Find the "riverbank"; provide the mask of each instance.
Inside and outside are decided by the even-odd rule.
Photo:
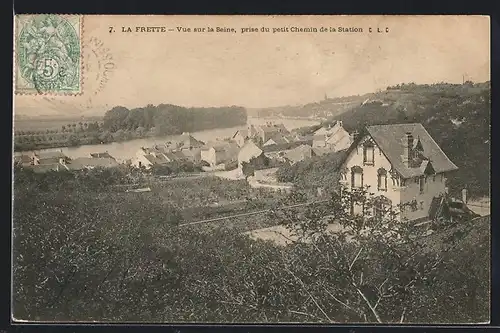
[[[142,147],[150,147],[157,144],[160,144],[177,139],[178,135],[170,135],[166,136],[146,136],[139,138],[133,138],[129,140],[125,140],[110,142],[99,141],[91,144],[70,146],[54,142],[51,147],[37,148],[37,150],[50,151],[61,150],[67,157],[74,158],[89,156],[90,153],[103,152],[107,152],[116,159],[121,162],[134,158],[137,151]],[[234,127],[212,129],[189,133],[196,139],[205,142],[225,139],[231,137],[238,130],[245,129],[248,124],[263,124],[271,120],[264,118],[248,118],[246,124]],[[281,120],[281,123],[289,130],[294,130],[308,125],[312,126],[318,123],[315,121],[301,120]],[[24,153],[32,151],[34,149],[24,150],[18,150],[14,150],[15,155],[20,155]]]

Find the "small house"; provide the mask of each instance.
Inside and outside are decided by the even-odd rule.
[[[302,145],[285,152],[285,157],[292,165],[301,161],[305,160],[310,159],[316,155],[312,147],[308,145]]]
[[[349,148],[352,141],[350,134],[345,130],[343,126],[342,121],[336,121],[335,123],[319,129],[314,133],[312,147],[325,148],[329,149],[333,151],[338,151],[343,150]]]
[[[235,161],[237,159],[239,148],[237,143],[233,142],[214,142],[206,145],[201,151],[201,160],[209,163],[211,167],[224,163],[229,162]]]
[[[43,152],[33,153],[32,156],[33,165],[50,164],[60,164],[64,165],[65,164],[70,160],[69,157],[62,153],[62,151],[45,151]]]
[[[248,162],[253,158],[255,158],[263,154],[263,150],[260,149],[255,143],[251,141],[247,141],[240,151],[239,151],[237,159],[238,159],[238,165],[241,169],[243,162]]]

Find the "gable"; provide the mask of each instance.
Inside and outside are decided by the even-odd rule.
[[[346,150],[346,156],[344,161],[341,165],[341,169],[346,167],[350,168],[354,166],[359,166],[363,167],[364,162],[363,159],[363,149],[365,145],[373,146],[375,150],[375,164],[376,168],[382,167],[388,171],[392,169],[392,166],[388,158],[369,134],[362,137],[355,142]]]
[[[410,132],[413,136],[414,140],[419,139],[421,147],[423,151],[423,157],[432,162],[432,166],[436,173],[446,172],[458,169],[455,164],[451,162],[422,125],[418,123],[412,124],[378,125],[367,127],[367,131],[387,157],[393,166],[403,178],[408,178],[422,175],[424,171],[420,167],[409,167],[404,164],[401,157],[404,149],[401,140]]]

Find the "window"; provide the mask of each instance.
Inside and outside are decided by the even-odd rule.
[[[434,175],[432,179],[433,179],[433,182],[437,181],[436,180],[436,176]]]
[[[352,204],[351,208],[352,212],[352,215],[363,215],[364,206],[363,203],[357,201],[353,201]]]
[[[420,193],[422,194],[424,192],[425,186],[425,176],[424,178],[423,176],[419,178],[419,185]]]
[[[364,165],[374,165],[374,145],[368,142],[364,144],[363,151],[363,159]]]
[[[378,168],[378,190],[381,191],[387,191],[387,172],[384,168],[380,168],[379,170]]]
[[[363,186],[363,170],[361,167],[357,166],[356,166],[351,169],[351,183],[353,188],[362,188]]]

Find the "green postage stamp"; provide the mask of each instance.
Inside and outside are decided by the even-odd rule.
[[[82,17],[78,15],[49,15],[42,14],[38,15],[17,15],[14,51],[15,61],[15,92],[22,94],[80,94],[82,87],[81,73],[82,69],[81,45]]]

